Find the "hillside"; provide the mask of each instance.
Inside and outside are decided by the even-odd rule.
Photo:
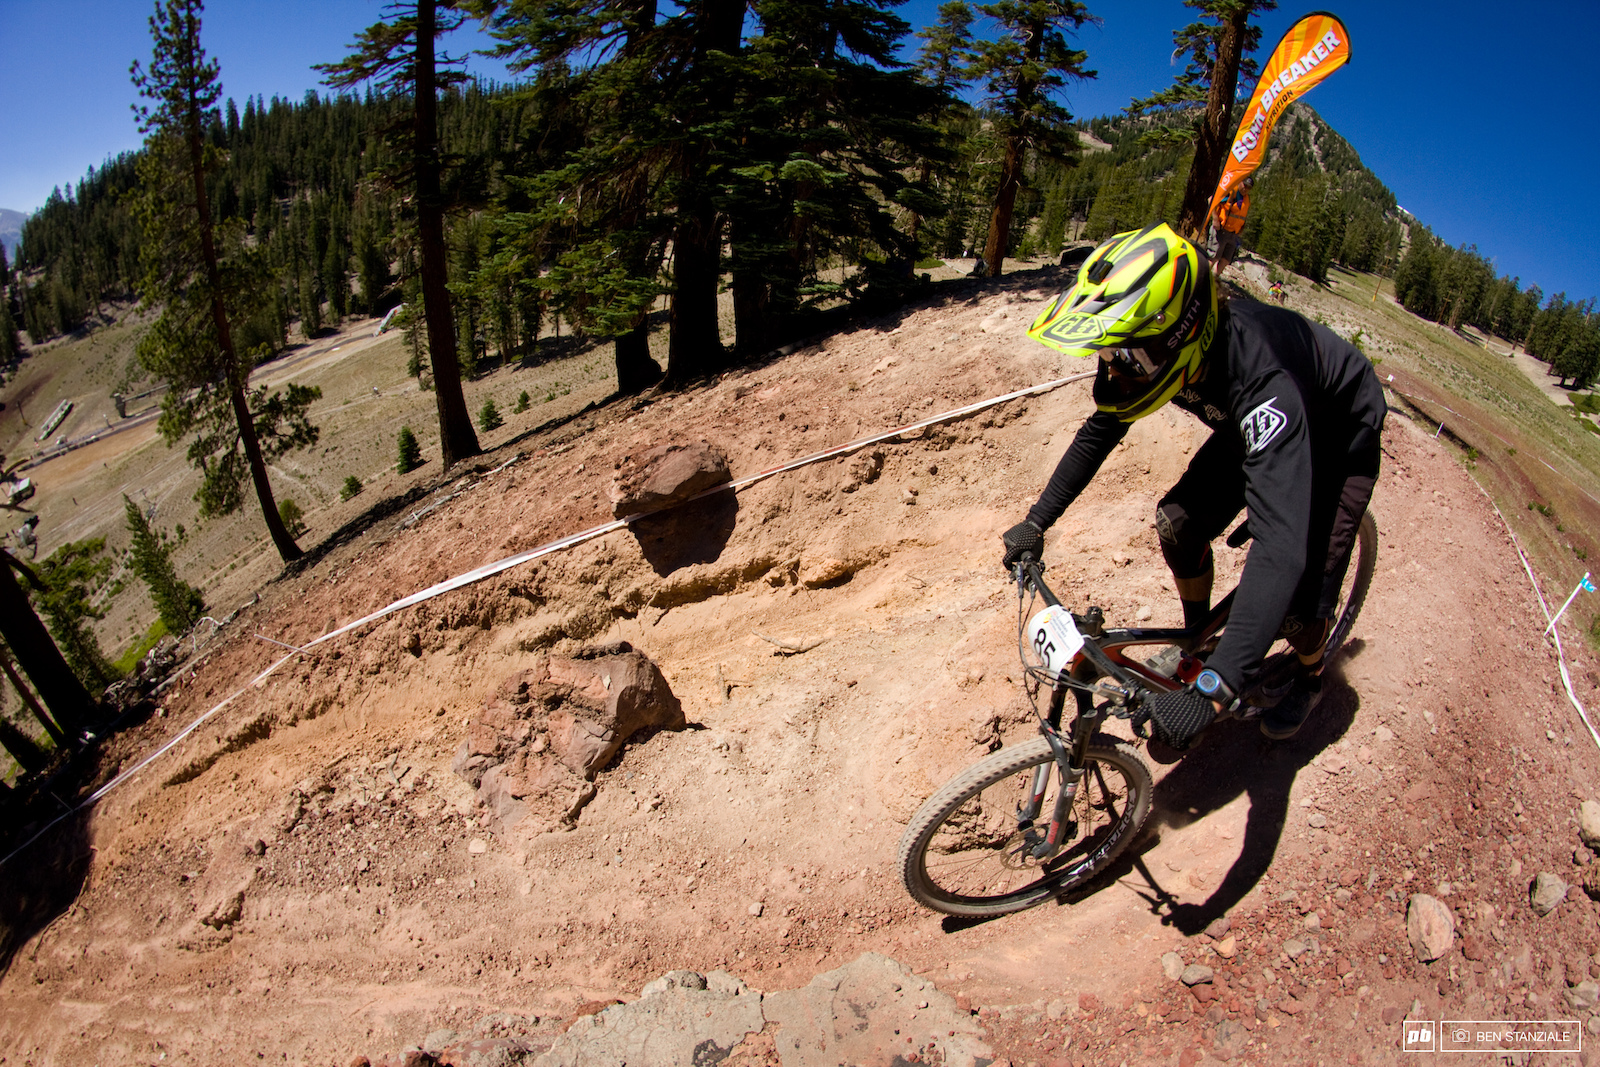
[[[5,208],[0,208],[0,245],[4,246],[8,258],[13,257],[20,241],[23,224],[26,218],[25,213]]]
[[[1598,910],[1577,888],[1546,918],[1528,908],[1527,883],[1542,870],[1578,882],[1576,812],[1600,759],[1561,689],[1538,605],[1504,523],[1474,480],[1516,461],[1570,464],[1574,496],[1594,489],[1592,435],[1537,413],[1545,398],[1505,360],[1372,298],[1370,276],[1334,275],[1332,289],[1291,286],[1291,305],[1363,340],[1406,393],[1445,387],[1528,411],[1528,441],[1473,468],[1453,438],[1396,399],[1374,509],[1381,533],[1379,574],[1341,673],[1313,727],[1283,746],[1226,726],[1159,777],[1156,817],[1127,862],[1085,899],[981,925],[944,924],[909,903],[890,866],[904,819],[936,785],[992,745],[1033,731],[1016,679],[1014,597],[996,566],[997,536],[1033,499],[1090,403],[1081,383],[756,483],[676,561],[621,530],[408,609],[290,660],[250,686],[285,651],[431,583],[603,522],[613,473],[623,458],[662,441],[710,439],[742,475],[1074,370],[1020,332],[1063,279],[1047,269],[962,288],[689,390],[578,412],[585,390],[604,392],[582,354],[490,377],[485,391],[537,380],[573,389],[513,426],[471,470],[374,478],[367,499],[310,510],[316,541],[343,527],[311,566],[273,582],[259,557],[240,556],[213,596],[252,570],[262,596],[201,651],[151,720],[108,745],[99,776],[130,768],[226,697],[232,702],[91,811],[53,830],[29,864],[61,871],[57,897],[24,897],[12,878],[1,901],[17,947],[1,980],[0,1043],[23,1062],[340,1062],[389,1055],[440,1031],[548,1045],[568,1020],[675,968],[729,970],[760,990],[792,989],[870,949],[892,956],[972,1007],[993,1054],[1021,1063],[1055,1059],[1188,1064],[1243,1055],[1250,1063],[1397,1062],[1401,1018],[1501,1018],[1560,1011],[1566,986],[1587,978]],[[637,736],[601,773],[572,830],[500,825],[450,765],[487,699],[541,654],[627,640],[658,663],[692,728]],[[1116,620],[1177,621],[1149,514],[1200,438],[1199,425],[1168,408],[1143,421],[1047,542],[1051,581],[1079,608],[1097,602]],[[1403,927],[1407,895],[1423,890],[1447,902],[1461,936],[1437,963],[1416,963]],[[1202,1000],[1162,974],[1165,952],[1216,969]],[[38,468],[53,492],[100,477],[91,458]],[[323,397],[328,419],[371,396],[366,374]],[[1574,582],[1571,551],[1550,547],[1541,571],[1558,591]],[[330,346],[297,368],[333,377],[386,339],[337,361]],[[1583,700],[1600,691],[1592,653],[1567,647]],[[1530,544],[1545,519],[1489,486]],[[407,418],[391,379],[371,378],[386,420]],[[332,466],[375,472],[389,435]],[[728,1062],[779,1063],[779,1052],[753,1038]],[[1224,912],[1233,925],[1227,945],[1199,932]],[[1242,282],[1263,286],[1266,265],[1246,263]],[[1222,549],[1221,570],[1234,575],[1243,553]],[[164,500],[183,499],[176,467]]]

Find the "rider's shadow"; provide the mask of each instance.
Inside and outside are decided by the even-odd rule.
[[[1259,883],[1274,859],[1290,815],[1290,793],[1297,775],[1320,753],[1343,738],[1359,709],[1359,695],[1336,674],[1326,679],[1323,699],[1301,732],[1291,741],[1271,742],[1263,738],[1254,722],[1220,724],[1211,730],[1201,746],[1188,754],[1157,784],[1145,845],[1126,861],[1148,884],[1148,888],[1131,886],[1149,901],[1154,911],[1166,910],[1166,921],[1186,935],[1194,935],[1235,906]],[[1207,900],[1197,904],[1180,903],[1144,861],[1143,854],[1153,844],[1148,831],[1189,826],[1234,801],[1242,793],[1249,797],[1249,809],[1239,856]]]

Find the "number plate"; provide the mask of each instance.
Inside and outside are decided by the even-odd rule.
[[[1030,621],[1028,631],[1034,652],[1046,669],[1053,672],[1064,671],[1084,645],[1085,639],[1077,629],[1070,613],[1065,607],[1051,606],[1037,613]]]

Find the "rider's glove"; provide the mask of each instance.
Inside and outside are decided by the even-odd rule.
[[[1216,717],[1216,708],[1211,699],[1190,686],[1171,692],[1162,692],[1147,696],[1136,723],[1136,730],[1146,721],[1153,723],[1156,738],[1175,750],[1184,750]]]
[[[1002,560],[1003,566],[1009,569],[1019,562],[1024,554],[1029,554],[1036,560],[1041,560],[1044,546],[1043,530],[1030,520],[1025,520],[1006,531],[1001,537],[1005,550]]]

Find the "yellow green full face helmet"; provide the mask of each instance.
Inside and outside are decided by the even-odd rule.
[[[1098,407],[1129,423],[1159,408],[1199,376],[1205,351],[1214,338],[1218,320],[1216,296],[1208,261],[1195,247],[1164,223],[1116,235],[1099,246],[1082,265],[1076,285],[1053,301],[1028,329],[1028,336],[1073,357],[1101,356],[1114,388],[1095,389]]]

